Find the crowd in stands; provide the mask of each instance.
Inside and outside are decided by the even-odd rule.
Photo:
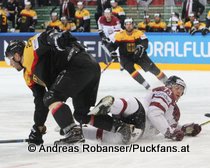
[[[37,16],[36,7],[47,6],[47,5],[60,6],[59,13],[51,9],[50,15],[51,20],[42,27],[48,30],[54,28],[55,28],[61,31],[84,32],[91,32],[90,11],[86,7],[86,1],[68,0],[2,0],[0,2],[0,32],[12,32],[16,31],[23,32],[35,32],[37,23],[40,20]],[[145,12],[141,23],[136,23],[136,27],[140,30],[144,32],[189,32],[191,35],[198,31],[201,31],[203,35],[207,34],[209,30],[210,22],[210,11],[207,11],[207,14],[205,23],[200,22],[199,16],[205,11],[205,6],[197,0],[184,0],[182,6],[182,11],[180,14],[172,11],[170,19],[164,21],[161,16],[161,13],[156,13],[148,16],[149,11]],[[110,9],[113,15],[119,19],[122,30],[124,27],[124,21],[127,16],[122,6],[126,4],[128,0],[95,0],[97,6],[95,16],[96,25],[98,25],[98,20],[103,14],[105,9]],[[148,6],[153,0],[144,1],[144,6],[146,2]],[[8,29],[8,22],[10,22],[10,26]],[[138,2],[143,3],[142,0]]]

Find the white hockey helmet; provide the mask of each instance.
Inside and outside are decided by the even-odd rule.
[[[180,78],[180,77],[173,75],[175,76],[170,76],[165,83],[166,88],[167,87],[171,87],[175,85],[179,85],[183,87],[185,93],[186,88],[186,84],[183,79]]]

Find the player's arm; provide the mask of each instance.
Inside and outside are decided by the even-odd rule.
[[[145,34],[141,34],[142,33],[141,31],[139,36],[141,37],[139,37],[139,41],[137,41],[137,45],[135,50],[134,53],[134,57],[137,59],[141,58],[146,52],[146,50],[148,47],[148,40]]]
[[[29,143],[33,143],[37,145],[39,145],[43,143],[44,142],[42,138],[43,134],[47,133],[46,132],[46,126],[43,124],[45,124],[48,113],[48,108],[44,105],[43,100],[43,99],[45,92],[46,92],[44,87],[37,84],[34,84],[31,88],[32,92],[33,92],[35,108],[34,115],[34,124],[32,127],[31,131],[29,135]]]
[[[53,47],[54,47],[59,50],[62,51],[66,49],[66,47],[71,47],[72,43],[77,43],[77,39],[71,35],[69,31],[63,32],[58,32],[58,31],[54,29],[49,31],[44,32],[43,36],[47,37],[46,38],[46,40],[47,44]]]
[[[86,11],[83,17],[84,23],[83,25],[85,31],[86,30],[90,27],[90,14],[87,10],[87,13]]]
[[[31,89],[33,93],[35,108],[34,115],[34,119],[35,125],[39,126],[43,126],[46,120],[46,119],[48,112],[48,108],[44,105],[43,100],[44,95],[46,92],[45,88],[44,87],[37,84],[34,84],[31,88]]]
[[[184,135],[183,131],[182,131],[179,129],[172,128],[169,124],[167,120],[164,115],[164,113],[168,110],[169,106],[172,102],[173,101],[170,96],[171,93],[169,91],[168,93],[164,91],[156,91],[155,93],[154,91],[153,97],[149,106],[147,116],[153,126],[162,134],[167,138],[172,139],[177,141],[181,141],[183,139]]]

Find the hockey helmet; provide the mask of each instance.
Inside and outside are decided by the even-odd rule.
[[[5,56],[8,57],[13,57],[15,53],[17,53],[21,55],[23,54],[24,46],[25,48],[25,43],[24,41],[16,40],[11,40],[8,45],[5,52]]]
[[[132,18],[126,18],[124,21],[124,25],[127,25],[125,24],[130,23],[134,25],[134,22]]]
[[[165,84],[165,86],[170,87],[172,87],[174,85],[181,85],[184,89],[185,92],[186,86],[186,85],[184,81],[184,80],[179,77],[175,76],[170,76],[167,80]]]

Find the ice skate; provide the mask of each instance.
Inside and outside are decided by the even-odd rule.
[[[104,115],[108,113],[109,113],[110,109],[110,107],[113,103],[114,101],[114,97],[110,96],[105,96],[107,97],[102,98],[98,104],[92,109],[94,110],[92,110],[87,114],[90,115]]]
[[[122,141],[124,144],[128,144],[130,142],[132,135],[133,132],[135,128],[134,125],[129,124],[125,124],[125,122],[121,127],[120,126],[116,132],[119,132],[122,136]]]
[[[81,143],[85,142],[85,139],[83,135],[82,130],[80,127],[76,126],[74,127],[66,134],[66,138],[64,138],[54,142],[55,145],[65,145],[77,143]]]
[[[135,128],[135,126],[131,124],[124,123],[124,122],[117,118],[114,118],[113,121],[113,126],[112,130],[113,132],[117,132],[121,134],[122,138],[122,142],[125,144],[129,143],[131,139],[132,133],[134,132]]]

